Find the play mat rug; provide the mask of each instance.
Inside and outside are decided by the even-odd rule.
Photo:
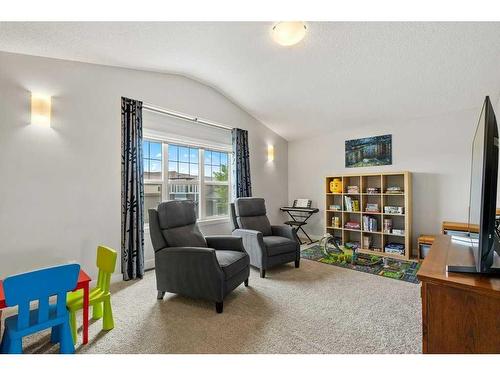
[[[340,253],[333,248],[328,249],[329,256],[324,253],[322,248],[318,244],[301,250],[301,258],[312,260],[345,268],[404,281],[418,284],[419,282],[416,276],[418,270],[421,265],[417,262],[387,258],[386,264],[384,265],[383,257],[381,256],[358,253],[357,256],[356,264],[352,264],[352,251],[345,248],[345,254]]]

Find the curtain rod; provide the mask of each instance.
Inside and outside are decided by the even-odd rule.
[[[145,103],[144,102],[142,108],[146,110],[181,119],[197,123],[198,124],[230,131],[233,129],[231,127],[210,121],[188,115],[178,112],[171,111],[152,105]]]

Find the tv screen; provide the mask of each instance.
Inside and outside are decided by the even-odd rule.
[[[485,137],[485,106],[483,103],[483,106],[473,141],[472,150],[471,176],[470,191],[469,214],[469,225],[471,244],[476,260],[478,255],[479,239],[479,235],[476,235],[479,231],[481,219],[482,194],[483,178],[483,173]]]
[[[469,227],[471,243],[471,248],[474,254],[476,272],[487,272],[492,265],[495,236],[495,219],[497,188],[498,168],[498,131],[495,116],[489,98],[486,96],[473,140],[472,155],[469,212]]]

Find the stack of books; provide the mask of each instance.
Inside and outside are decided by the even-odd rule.
[[[404,252],[405,248],[403,244],[397,243],[392,243],[392,242],[386,244],[384,249],[385,251],[385,253],[401,255],[404,255]]]
[[[357,186],[348,186],[347,189],[347,193],[350,194],[359,194],[359,187]]]
[[[376,219],[372,217],[364,215],[363,218],[363,230],[366,231],[373,232],[377,232],[378,230],[378,224]]]
[[[384,206],[384,213],[389,214],[403,214],[404,212],[404,207],[398,206]]]
[[[380,192],[380,188],[376,187],[367,187],[366,189],[366,193],[369,194],[379,194]]]
[[[367,203],[365,208],[365,212],[379,213],[379,204],[377,203]]]
[[[331,205],[329,207],[330,210],[339,211],[341,210],[341,205],[335,204]]]
[[[346,196],[344,197],[345,201],[345,211],[354,212],[359,212],[359,200],[357,199],[353,199],[350,197]]]
[[[386,193],[389,194],[403,194],[403,192],[404,192],[402,188],[398,186],[391,186],[386,189]]]
[[[352,221],[348,221],[345,225],[344,227],[347,229],[354,229],[359,230],[360,228],[360,223]]]

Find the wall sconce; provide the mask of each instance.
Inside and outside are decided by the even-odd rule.
[[[50,96],[31,93],[31,125],[45,126],[50,127],[51,119],[51,98]]]
[[[272,145],[268,145],[267,152],[267,158],[269,162],[275,161],[274,160],[274,146]]]

